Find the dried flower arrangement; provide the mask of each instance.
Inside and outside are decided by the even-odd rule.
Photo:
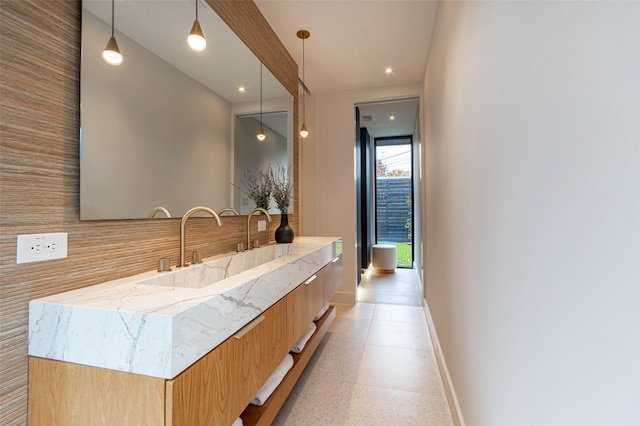
[[[257,175],[253,175],[248,169],[244,172],[242,181],[243,187],[244,185],[246,195],[255,202],[256,207],[268,210],[270,205],[270,199],[272,191],[272,181],[271,176],[273,173],[270,166],[265,170],[261,170]]]
[[[269,210],[270,198],[273,197],[277,207],[281,214],[287,214],[293,195],[293,180],[291,174],[291,167],[288,168],[280,165],[276,168],[275,172],[270,165],[265,169],[261,170],[257,175],[252,174],[249,170],[245,170],[242,181],[247,196],[255,202],[256,206]]]
[[[278,166],[275,172],[269,166],[268,171],[269,180],[271,185],[272,195],[279,211],[283,214],[287,214],[291,199],[293,198],[293,180],[291,174],[291,167],[287,168],[283,166]]]

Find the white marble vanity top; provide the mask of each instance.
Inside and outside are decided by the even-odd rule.
[[[259,315],[342,252],[341,239],[331,237],[297,237],[292,244],[275,244],[242,253],[231,253],[203,259],[203,263],[167,272],[149,272],[30,301],[29,308],[29,355],[169,379],[174,377]]]

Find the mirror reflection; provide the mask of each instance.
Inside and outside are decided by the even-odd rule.
[[[208,46],[201,53],[189,49],[187,39],[195,18],[196,1],[115,0],[114,5],[114,34],[123,59],[119,66],[108,65],[101,56],[111,35],[111,2],[100,0],[84,0],[82,24],[80,176],[80,211],[82,220],[147,218],[157,206],[164,208],[174,217],[180,217],[193,206],[202,205],[218,210],[230,206],[245,214],[253,208],[252,201],[242,196],[240,179],[245,169],[258,170],[268,164],[291,165],[293,135],[291,94],[264,68],[262,78],[262,122],[267,138],[259,146],[253,128],[260,125],[260,62],[203,0],[198,5],[198,19]],[[166,218],[165,212],[156,213],[154,218]]]
[[[251,172],[255,175],[271,166],[275,170],[278,165],[288,165],[287,150],[287,111],[262,114],[262,124],[259,115],[236,115],[235,136],[235,165],[234,182],[242,182],[246,171]],[[241,215],[247,215],[256,205],[242,190],[242,185],[234,187],[234,206]],[[265,141],[259,141],[256,135],[262,126],[266,136]],[[269,213],[280,214],[275,206],[275,202],[271,199]]]

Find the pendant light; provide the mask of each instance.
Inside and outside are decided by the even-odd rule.
[[[192,50],[199,52],[205,50],[206,46],[206,40],[204,36],[203,32],[198,19],[198,6],[199,0],[196,0],[196,18],[194,22],[190,33],[188,37],[188,43]]]
[[[306,30],[299,30],[297,33],[298,38],[302,39],[303,54],[302,55],[302,72],[303,76],[302,80],[303,90],[303,101],[302,99],[303,106],[303,115],[302,124],[300,132],[300,137],[306,138],[309,133],[305,122],[306,116],[306,90],[307,90],[305,82],[305,65],[304,40],[310,37],[310,32]]]
[[[262,116],[263,112],[262,103],[263,90],[262,85],[262,71],[263,65],[261,61],[260,66],[260,126],[259,130],[257,134],[257,139],[261,142],[265,140],[266,136],[263,129],[263,125]]]
[[[112,0],[112,15],[111,36],[104,51],[102,53],[103,58],[107,63],[111,65],[116,66],[120,65],[123,61],[123,57],[119,50],[116,40],[114,36],[114,11],[115,7],[114,4],[115,0]]]

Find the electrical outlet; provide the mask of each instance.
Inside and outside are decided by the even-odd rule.
[[[266,220],[259,220],[258,223],[258,231],[266,231]]]
[[[67,258],[67,246],[68,234],[65,232],[61,233],[33,234],[17,235],[17,247],[16,262],[17,264],[64,258]]]

